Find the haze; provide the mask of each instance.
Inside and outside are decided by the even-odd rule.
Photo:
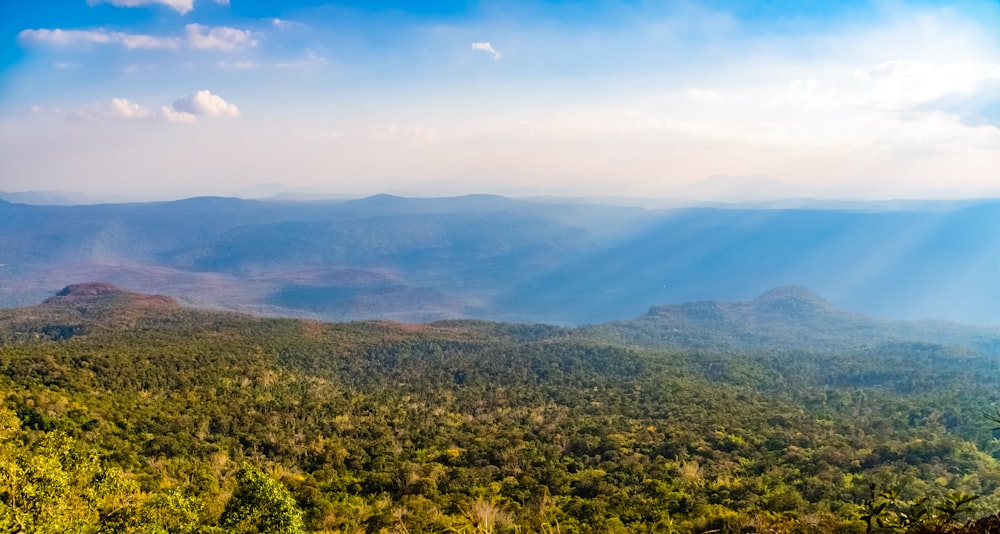
[[[0,39],[4,50],[0,84],[0,191],[73,191],[125,200],[179,198],[200,195],[264,196],[276,193],[321,193],[357,196],[386,192],[415,196],[446,196],[480,192],[526,196],[759,197],[756,179],[776,186],[764,196],[867,199],[980,197],[1000,194],[1000,33],[1000,6],[995,2],[825,2],[816,7],[796,2],[442,2],[432,3],[196,0],[57,0],[0,3]]]

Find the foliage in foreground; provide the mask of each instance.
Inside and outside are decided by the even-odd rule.
[[[0,441],[0,532],[633,532],[774,531],[862,533],[944,528],[998,509],[1000,447],[981,416],[998,400],[999,374],[993,358],[940,346],[893,344],[831,354],[820,351],[755,352],[636,350],[574,338],[572,334],[540,327],[453,323],[422,327],[371,323],[332,325],[184,311],[174,311],[48,331],[23,321],[1,333],[0,362],[3,431]]]

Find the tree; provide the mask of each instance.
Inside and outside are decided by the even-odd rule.
[[[249,464],[243,464],[236,475],[237,487],[228,502],[220,519],[220,525],[237,533],[284,534],[305,534],[305,529],[302,514],[288,490],[279,482],[269,477],[259,469]]]

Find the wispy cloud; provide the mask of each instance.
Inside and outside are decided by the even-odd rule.
[[[982,83],[992,80],[1000,80],[1000,65],[990,64],[958,63],[935,63],[911,60],[892,60],[880,63],[865,70],[854,71],[854,75],[862,84],[865,89],[868,103],[890,109],[906,109],[951,95],[975,93]]]
[[[144,107],[127,99],[115,97],[107,101],[95,103],[91,105],[72,109],[34,105],[31,109],[34,114],[45,114],[64,118],[72,121],[81,122],[112,120],[136,120],[155,119],[155,115]]]
[[[252,70],[257,68],[260,66],[257,62],[249,61],[235,61],[231,62],[225,61],[218,61],[217,64],[220,68],[232,70]]]
[[[197,116],[191,113],[176,110],[167,106],[162,106],[160,115],[163,120],[176,123],[193,123],[197,122]]]
[[[140,105],[123,98],[112,98],[111,102],[99,108],[110,117],[129,120],[136,119],[144,119],[150,116],[149,112]]]
[[[252,37],[251,31],[222,26],[210,27],[198,24],[189,24],[185,26],[189,46],[196,49],[212,49],[231,50],[258,46],[258,41]]]
[[[921,110],[940,111],[954,115],[965,125],[974,127],[989,126],[1000,128],[1000,76],[979,81],[966,91],[951,93],[921,106]]]
[[[139,7],[158,4],[166,6],[175,10],[179,13],[183,15],[188,13],[194,9],[194,0],[87,0],[90,5],[105,3],[120,7]],[[229,6],[231,0],[213,0],[217,4]]]
[[[471,49],[481,51],[492,55],[493,59],[498,61],[501,57],[501,54],[496,50],[492,46],[491,42],[473,42],[471,45]]]
[[[20,32],[19,38],[22,42],[63,46],[67,46],[84,43],[105,44],[118,44],[130,49],[175,49],[181,47],[180,39],[169,37],[159,37],[143,34],[135,34],[102,30],[73,30],[51,29],[28,29]]]
[[[852,72],[851,78],[828,82],[815,78],[791,80],[788,84],[787,89],[769,101],[770,106],[793,106],[801,110],[823,108],[830,110],[841,118],[863,114],[878,114],[903,120],[902,129],[912,130],[914,119],[931,114],[944,114],[953,117],[966,126],[989,126],[1000,127],[1000,64],[962,62],[942,63],[898,59],[881,62]]]
[[[101,3],[107,3],[121,7],[138,7],[148,5],[162,4],[175,10],[182,15],[190,12],[193,8],[194,0],[88,0],[88,4],[93,5]],[[228,0],[216,0],[217,3],[221,3],[228,4]]]
[[[114,97],[107,101],[73,109],[65,109],[35,105],[31,108],[33,113],[50,115],[67,119],[75,122],[133,120],[164,121],[178,123],[196,123],[200,117],[239,118],[239,111],[237,106],[228,102],[220,96],[213,94],[208,90],[200,90],[192,94],[178,99],[168,106],[162,106],[157,113],[140,104],[125,98]]]
[[[228,51],[256,47],[258,43],[251,31],[224,26],[211,27],[198,24],[187,24],[185,28],[185,38],[157,36],[111,31],[102,29],[90,30],[38,29],[27,29],[20,32],[19,39],[24,43],[57,46],[69,46],[84,43],[107,45],[122,45],[129,49],[176,49],[184,47],[203,50],[214,49]]]
[[[275,62],[274,67],[280,69],[300,69],[306,72],[311,72],[316,68],[326,64],[327,60],[326,58],[312,50],[306,50],[306,57],[302,59],[290,61]]]
[[[275,28],[285,29],[289,29],[297,27],[301,27],[305,25],[298,22],[288,20],[286,19],[274,18],[270,20],[272,24]]]

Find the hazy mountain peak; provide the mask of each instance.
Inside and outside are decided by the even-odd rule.
[[[190,206],[203,206],[226,205],[236,206],[237,205],[251,205],[259,202],[253,199],[242,199],[234,197],[216,196],[201,196],[197,197],[193,197],[171,201],[167,204]]]
[[[802,286],[783,286],[767,291],[751,301],[704,301],[655,306],[646,314],[634,320],[618,321],[585,327],[584,331],[598,339],[612,339],[640,346],[718,348],[745,350],[811,350],[838,351],[902,343],[919,344],[903,347],[907,350],[927,344],[938,346],[956,346],[995,352],[999,337],[997,329],[921,321],[894,321],[875,318],[861,313],[843,310],[831,304],[812,291]]]
[[[389,209],[411,213],[451,213],[459,211],[493,211],[506,209],[523,204],[503,196],[484,194],[474,194],[455,197],[433,197],[421,198],[405,197],[388,194],[378,194],[367,197],[349,201],[348,205],[370,209],[377,209],[384,210]]]
[[[69,285],[55,294],[56,297],[85,298],[96,297],[110,294],[124,292],[111,284],[95,282],[86,283]]]
[[[161,295],[152,295],[130,292],[110,284],[98,282],[85,283],[69,285],[48,299],[44,301],[44,305],[68,305],[82,307],[82,311],[89,311],[93,309],[116,308],[127,308],[132,307],[154,309],[171,309],[178,308],[179,304],[172,297]]]
[[[764,293],[755,298],[752,303],[756,310],[786,313],[796,313],[824,311],[833,311],[837,309],[827,301],[806,287],[794,285],[789,285],[775,288]]]
[[[701,301],[667,305],[653,305],[645,317],[677,317],[696,318],[700,320],[717,320],[723,317],[727,318],[740,317],[747,318],[763,314],[779,314],[798,318],[819,313],[843,312],[806,287],[794,285],[788,285],[769,290],[750,301],[731,302],[727,301]]]
[[[386,193],[380,193],[364,197],[358,200],[373,202],[380,202],[387,201],[396,202],[400,201],[409,200],[407,198],[402,196]]]

